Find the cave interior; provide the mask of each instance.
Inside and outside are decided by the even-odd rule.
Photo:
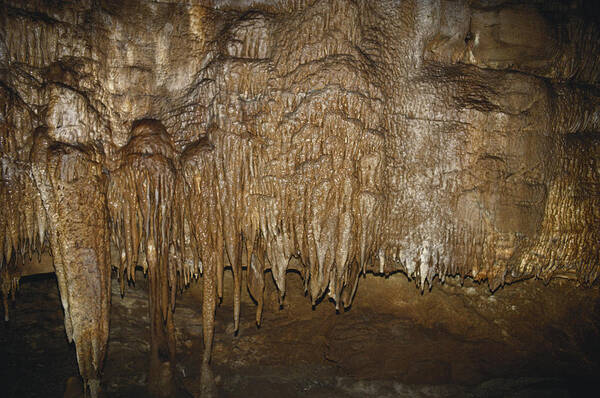
[[[0,395],[8,397],[568,397],[591,396],[600,386],[600,4],[594,0],[81,0],[0,0],[0,289],[4,319],[0,327]]]

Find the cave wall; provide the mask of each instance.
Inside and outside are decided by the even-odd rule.
[[[149,272],[152,313],[156,319],[154,357],[172,349],[169,329],[177,290],[202,274],[204,290],[203,309],[208,364],[215,302],[222,295],[223,267],[233,267],[235,319],[238,325],[242,272],[247,272],[248,289],[257,302],[257,323],[261,317],[265,272],[270,269],[283,298],[286,269],[298,269],[314,304],[325,294],[348,307],[361,274],[403,271],[423,289],[435,279],[456,274],[488,282],[491,289],[522,278],[562,276],[590,285],[597,279],[600,262],[600,90],[600,13],[593,1],[552,2],[472,1],[223,1],[153,2],[141,1],[3,1],[0,5],[0,150],[2,165],[0,209],[0,256],[4,299],[15,286],[23,255],[51,250],[66,317],[67,335],[76,342],[81,374],[88,380],[97,381],[107,340],[110,266],[118,268],[123,287],[137,264]]]

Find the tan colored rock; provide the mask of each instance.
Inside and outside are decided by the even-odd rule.
[[[153,332],[162,342],[162,363],[174,365],[171,319],[176,290],[202,274],[205,343],[204,374],[208,374],[215,302],[223,293],[223,267],[232,266],[234,277],[234,331],[238,328],[243,271],[258,305],[256,320],[260,323],[265,270],[271,270],[283,299],[288,268],[300,271],[313,304],[327,294],[339,305],[350,306],[360,274],[403,271],[423,289],[436,279],[458,274],[489,283],[490,290],[522,278],[563,276],[589,285],[597,280],[600,263],[600,182],[598,132],[600,128],[600,33],[592,2],[534,2],[517,5],[501,1],[246,1],[149,2],[141,0],[123,3],[110,1],[50,4],[5,1],[0,22],[0,113],[2,172],[1,265],[11,263],[14,252],[43,247],[47,235],[60,285],[68,335],[75,338],[83,378],[97,383],[107,334],[109,252],[115,253],[121,277],[132,277],[138,264],[150,270]],[[77,310],[82,305],[94,308],[90,317]],[[33,131],[45,131],[33,146]]]

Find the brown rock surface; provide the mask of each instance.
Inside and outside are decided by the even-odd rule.
[[[313,305],[329,296],[339,309],[351,306],[360,274],[403,272],[423,290],[438,279],[459,275],[486,282],[492,291],[518,279],[562,277],[593,286],[600,271],[600,25],[600,11],[595,1],[544,1],[378,0],[185,1],[107,0],[72,2],[2,0],[0,6],[0,277],[5,309],[31,253],[51,253],[61,295],[67,336],[75,341],[80,373],[95,396],[108,339],[110,268],[116,266],[122,287],[140,265],[149,274],[152,363],[154,392],[172,393],[170,380],[176,372],[173,315],[176,292],[201,276],[204,351],[201,372],[206,393],[211,393],[210,368],[216,304],[225,296],[224,269],[231,266],[233,277],[233,332],[239,329],[244,286],[257,302],[255,321],[261,324],[267,271],[274,277],[280,301],[286,294],[286,273],[296,270]],[[451,376],[453,367],[434,361],[431,372]]]

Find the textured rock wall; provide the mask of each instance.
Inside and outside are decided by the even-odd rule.
[[[261,317],[265,272],[270,269],[283,299],[286,269],[298,269],[314,304],[325,294],[348,307],[361,274],[403,271],[422,288],[447,275],[461,275],[488,282],[491,289],[520,278],[563,276],[591,285],[597,278],[600,262],[600,90],[600,13],[593,1],[552,2],[456,1],[199,1],[195,2],[97,1],[65,2],[4,0],[0,6],[0,151],[2,163],[0,210],[0,257],[5,300],[19,275],[20,255],[50,249],[59,282],[68,336],[76,341],[81,374],[96,388],[107,338],[110,266],[117,267],[123,283],[138,264],[149,272],[153,321],[153,358],[172,361],[172,312],[176,290],[202,274],[206,364],[210,356],[215,305],[223,290],[223,268],[233,267],[236,329],[239,317],[242,272],[247,272],[248,289],[257,302],[257,323]]]

